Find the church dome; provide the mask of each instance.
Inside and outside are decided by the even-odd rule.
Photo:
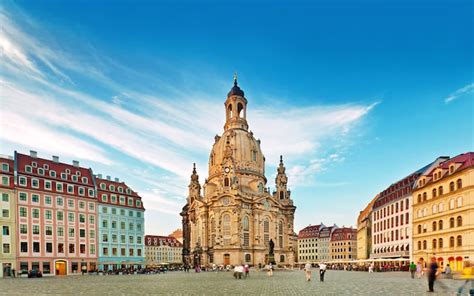
[[[211,151],[209,162],[209,180],[224,173],[226,160],[226,155],[231,156],[231,160],[229,164],[237,175],[242,174],[248,174],[257,176],[261,178],[265,179],[264,173],[265,159],[260,147],[260,140],[255,139],[252,132],[241,129],[229,129],[224,132],[221,137],[216,136],[215,140],[216,140]]]
[[[242,97],[244,97],[244,91],[240,89],[240,88],[237,83],[237,80],[234,81],[234,85],[231,89],[227,95],[227,97],[229,97],[235,95]]]

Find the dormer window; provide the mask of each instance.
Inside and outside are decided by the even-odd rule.
[[[71,177],[73,182],[77,182],[78,181],[78,177],[76,175],[72,175]]]
[[[38,168],[37,170],[39,175],[44,175],[44,169],[42,168]]]
[[[115,191],[115,186],[113,185],[109,185],[109,190],[111,191]]]
[[[118,191],[119,193],[123,193],[123,188],[122,187],[118,187]]]
[[[71,173],[70,169],[67,169],[65,170],[66,174],[71,174]]]
[[[128,188],[126,188],[126,192],[127,194],[131,194],[131,190]]]
[[[31,165],[32,167],[36,168],[37,166],[37,162],[32,162]]]
[[[50,170],[49,173],[50,177],[56,178],[56,172],[54,170]]]
[[[25,166],[25,171],[28,173],[32,173],[32,167],[28,165]]]
[[[48,164],[44,164],[43,167],[45,170],[49,170],[49,165]]]
[[[76,171],[75,173],[77,176],[81,176],[81,172],[80,171]]]
[[[106,186],[105,183],[101,183],[100,186],[100,187],[102,190],[106,190]]]
[[[454,165],[451,165],[449,168],[449,174],[455,173],[454,172]]]
[[[61,173],[61,179],[66,180],[67,180],[67,174],[65,173]]]
[[[88,182],[88,178],[86,177],[82,177],[81,180],[82,178],[82,183],[85,184],[89,183]]]

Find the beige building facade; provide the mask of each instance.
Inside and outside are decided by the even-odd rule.
[[[180,241],[173,237],[169,236],[145,235],[145,262],[147,266],[159,265],[163,265],[182,264],[182,245]]]
[[[350,227],[335,228],[331,235],[331,239],[329,244],[330,248],[329,256],[331,261],[346,260],[352,260],[357,259],[357,230]]]
[[[376,200],[378,199],[379,195],[377,195],[366,207],[363,211],[360,212],[357,222],[357,259],[366,259],[370,258],[371,248],[372,250],[372,237],[371,239],[372,233],[372,208]]]
[[[1,180],[0,187],[0,265],[0,278],[11,276],[13,269],[17,270],[16,258],[17,254],[16,241],[16,200],[14,188],[14,162],[12,157],[0,156],[0,176]]]
[[[216,137],[209,158],[209,172],[202,188],[195,167],[192,174],[187,202],[181,214],[183,218],[183,258],[187,263],[206,265],[210,264],[227,265],[244,264],[257,265],[271,261],[282,265],[293,264],[295,246],[293,226],[295,209],[287,185],[288,181],[282,157],[280,161],[275,180],[276,190],[271,193],[267,185],[267,179],[265,175],[265,158],[261,150],[260,142],[249,129],[246,117],[247,113],[247,101],[235,78],[233,87],[227,96],[225,103],[226,120],[223,134]],[[269,256],[269,252],[273,244],[274,256]]]
[[[474,153],[470,152],[449,159],[441,163],[418,178],[415,184],[413,194],[413,227],[414,261],[429,261],[434,256],[443,269],[449,264],[452,270],[457,271],[461,270],[465,261],[474,260]]]

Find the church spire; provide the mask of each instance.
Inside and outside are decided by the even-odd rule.
[[[281,154],[280,156],[280,161],[279,165],[277,169],[277,175],[275,179],[276,186],[276,190],[274,193],[274,197],[277,199],[282,200],[289,199],[290,197],[290,193],[291,193],[287,188],[287,181],[288,181],[286,173],[286,169],[283,162],[283,158]]]
[[[227,98],[225,102],[226,112],[226,122],[224,128],[225,130],[234,128],[248,130],[248,125],[246,119],[247,100],[245,97],[244,91],[238,86],[237,73],[234,73],[234,84],[233,86],[227,95]]]
[[[188,187],[189,191],[189,195],[188,198],[190,203],[195,199],[199,199],[200,197],[201,186],[199,182],[199,176],[198,176],[195,163],[193,163],[193,167],[192,174],[190,178],[190,183]]]

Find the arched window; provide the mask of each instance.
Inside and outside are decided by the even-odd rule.
[[[439,220],[438,227],[439,225],[438,229],[439,227],[439,230],[443,230],[443,220]]]
[[[245,215],[242,221],[243,235],[243,245],[245,246],[249,246],[249,217]]]
[[[455,220],[452,216],[452,218],[450,218],[450,228],[454,228],[455,226]]]
[[[232,118],[233,114],[232,109],[232,104],[229,104],[228,109],[228,117],[231,118]]]
[[[284,263],[285,261],[285,256],[284,255],[280,255],[280,263]]]
[[[438,211],[441,212],[443,211],[443,203],[440,203],[438,207]]]
[[[436,231],[437,225],[436,221],[435,220],[432,224],[432,231]]]
[[[462,181],[463,180],[459,179],[457,181],[457,189],[461,189],[462,187]]]
[[[457,207],[462,207],[462,197],[458,197],[457,200]]]
[[[421,250],[422,246],[422,245],[421,241],[418,241],[418,250]]]
[[[417,229],[418,227],[418,234],[421,234],[422,230],[422,226],[420,225],[418,225]]]
[[[455,190],[455,186],[454,182],[450,182],[449,186],[450,190],[450,192],[451,192]]]
[[[283,222],[280,221],[278,226],[279,242],[279,247],[282,248],[283,248]]]
[[[432,213],[435,214],[437,213],[437,205],[436,204],[432,206]]]
[[[421,194],[418,194],[417,202],[420,203],[421,201]]]
[[[280,200],[283,200],[284,198],[284,192],[282,191],[281,190],[279,196]]]
[[[438,189],[438,192],[439,196],[443,195],[443,188],[441,185]]]
[[[229,187],[230,183],[229,179],[230,178],[226,177],[224,179],[224,185],[225,187]]]
[[[453,199],[452,198],[449,202],[449,209],[454,209],[455,205],[455,200]]]
[[[435,187],[432,191],[432,198],[435,198],[437,195],[437,191]]]
[[[241,113],[242,109],[243,111],[243,107],[242,103],[239,102],[237,106],[237,111],[238,117],[243,117]]]
[[[245,260],[246,262],[250,262],[251,260],[251,254],[245,254]]]
[[[443,247],[443,239],[441,238],[439,238],[438,242],[438,246],[441,250]]]
[[[455,239],[452,235],[450,238],[449,248],[450,247],[454,247],[455,245]]]
[[[270,224],[268,219],[265,219],[264,222],[264,241],[265,245],[268,245],[269,241],[269,231],[270,227],[269,224]]]
[[[224,214],[222,218],[223,231],[223,235],[224,245],[230,245],[231,239],[231,226],[230,215],[226,214]]]
[[[458,247],[462,246],[462,237],[463,236],[459,235],[457,237],[457,245]]]
[[[427,194],[425,191],[423,194],[423,201],[426,201],[427,199]]]
[[[433,239],[432,244],[432,249],[436,249],[437,244],[437,240],[435,239]]]
[[[423,249],[427,249],[427,242],[425,239],[423,242]]]
[[[462,218],[463,217],[459,216],[457,218],[457,227],[461,227],[462,225]]]

